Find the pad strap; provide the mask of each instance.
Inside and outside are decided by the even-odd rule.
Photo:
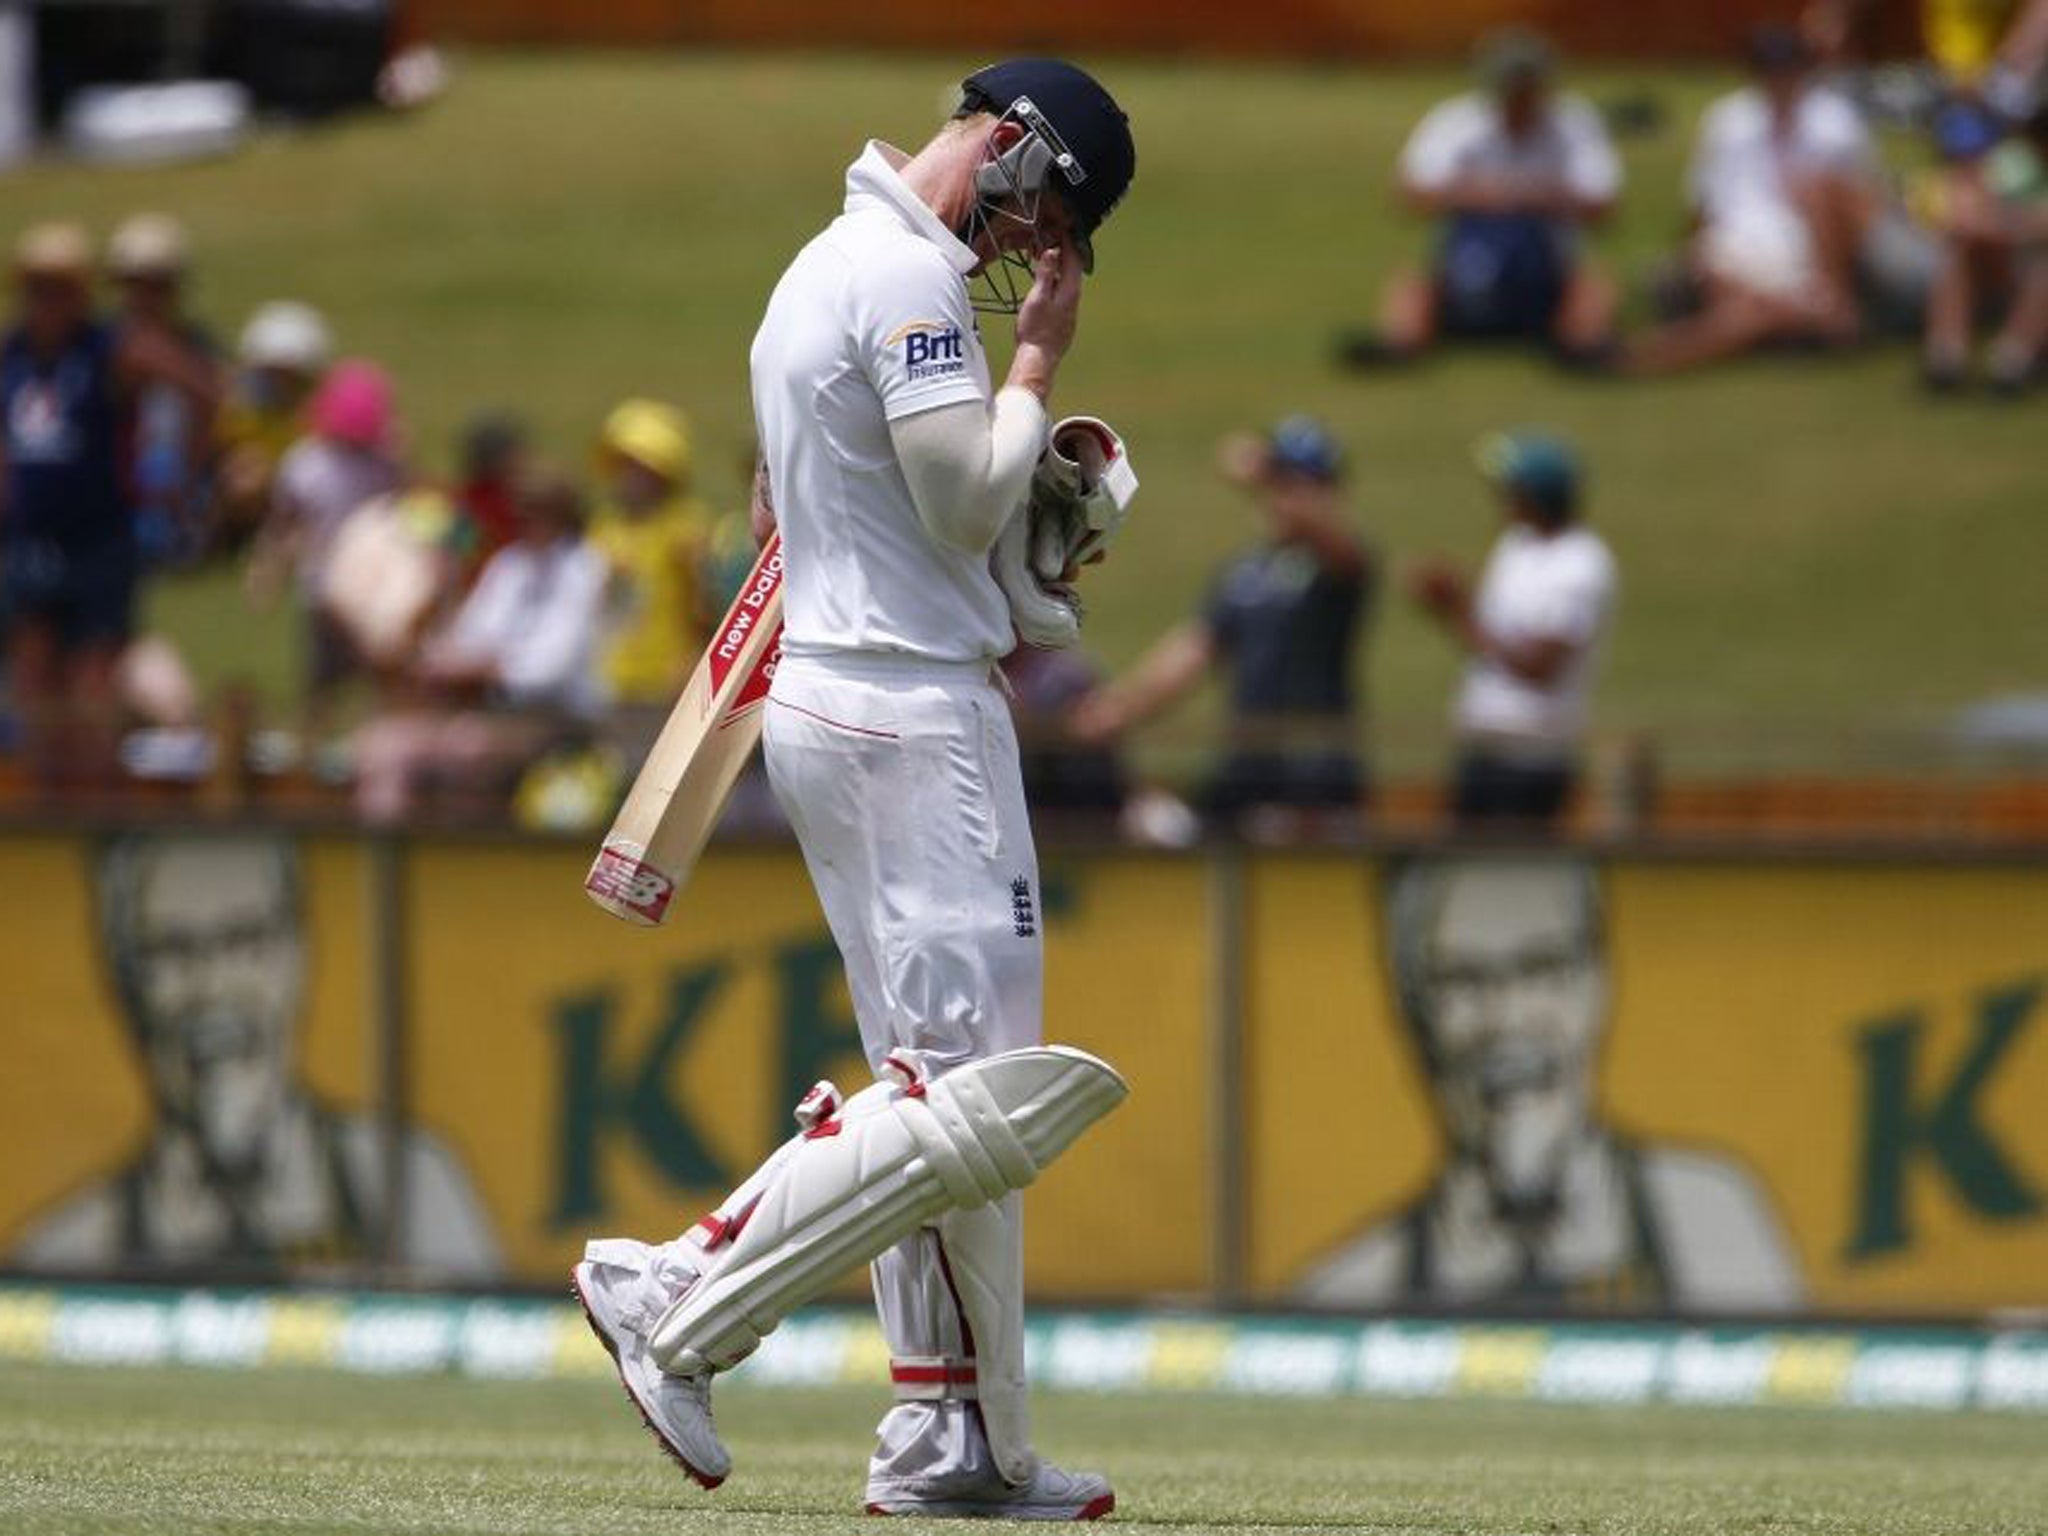
[[[974,1360],[940,1356],[892,1357],[890,1368],[895,1399],[899,1401],[972,1401],[978,1397],[977,1370]]]

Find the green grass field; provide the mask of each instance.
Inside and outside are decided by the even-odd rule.
[[[864,1391],[729,1390],[720,1415],[738,1470],[717,1494],[699,1493],[658,1454],[612,1385],[481,1384],[448,1378],[380,1381],[321,1374],[9,1368],[0,1374],[0,1530],[27,1536],[442,1533],[828,1532],[859,1530],[866,1439],[880,1399]],[[1067,1396],[1042,1401],[1040,1443],[1055,1459],[1107,1469],[1119,1487],[1119,1528],[1179,1532],[1539,1533],[1543,1536],[1711,1536],[1770,1532],[1868,1536],[2011,1536],[2048,1531],[2048,1427],[2026,1418],[1490,1406]]]
[[[1392,563],[1430,551],[1478,557],[1494,517],[1468,466],[1473,437],[1496,425],[1547,421],[1581,438],[1596,470],[1595,516],[1618,547],[1626,592],[1600,707],[1605,729],[1662,731],[1682,762],[1730,751],[1745,763],[1840,755],[1857,741],[1925,730],[1971,699],[2048,680],[2038,573],[2048,561],[2048,402],[1927,404],[1912,391],[1910,352],[1886,347],[1841,363],[1774,361],[1649,388],[1562,380],[1530,358],[1470,355],[1366,382],[1336,375],[1323,362],[1332,328],[1368,315],[1383,271],[1422,248],[1422,232],[1390,209],[1388,171],[1405,131],[1456,80],[1453,73],[1117,61],[1104,66],[1138,124],[1141,174],[1110,229],[1061,401],[1115,419],[1130,435],[1148,491],[1126,547],[1092,582],[1094,646],[1115,664],[1196,603],[1216,563],[1252,531],[1246,509],[1210,473],[1210,447],[1220,431],[1306,408],[1331,420],[1354,450],[1356,511]],[[165,170],[38,169],[11,182],[10,220],[81,213],[101,232],[134,207],[167,206],[191,222],[200,249],[199,307],[227,331],[260,299],[296,293],[330,310],[346,345],[395,366],[423,461],[444,464],[453,428],[473,406],[507,403],[530,414],[555,453],[579,461],[601,412],[624,393],[650,390],[684,403],[698,422],[704,489],[731,505],[748,439],[745,350],[767,290],[789,255],[837,206],[841,170],[869,133],[911,144],[930,128],[962,63],[933,57],[511,54],[460,58],[452,95],[423,116],[269,138],[231,161]],[[1602,254],[1632,274],[1671,243],[1692,119],[1722,77],[1615,70],[1579,82],[1597,99],[1647,89],[1668,113],[1663,131],[1626,142],[1630,193]],[[1368,642],[1367,675],[1381,738],[1430,759],[1456,663],[1437,635],[1389,599]],[[250,672],[279,693],[291,673],[289,628],[245,614],[229,577],[163,591],[157,610],[213,677]]]

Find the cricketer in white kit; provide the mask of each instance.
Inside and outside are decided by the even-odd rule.
[[[844,1100],[824,1083],[797,1110],[802,1130],[714,1212],[673,1242],[593,1241],[575,1275],[584,1306],[650,1428],[697,1482],[715,1487],[731,1466],[710,1416],[710,1385],[787,1312],[868,1260],[898,1399],[881,1422],[866,1495],[873,1514],[1094,1519],[1114,1506],[1106,1479],[1056,1469],[1031,1451],[1024,1355],[1020,1188],[1125,1092],[1113,1070],[1079,1050],[1041,1046],[1042,959],[1038,872],[1012,726],[992,669],[1017,641],[1071,639],[997,548],[1014,551],[1048,429],[1046,401],[1074,330],[1095,229],[1128,187],[1136,162],[1126,117],[1097,82],[1069,64],[1029,58],[992,66],[967,79],[956,116],[914,157],[873,142],[848,171],[845,212],[800,252],[775,289],[752,350],[753,398],[763,451],[755,531],[779,526],[786,558],[784,649],[762,727],[767,764],[840,949],[874,1084]],[[993,392],[974,308],[1016,315],[1016,350],[1004,385]]]

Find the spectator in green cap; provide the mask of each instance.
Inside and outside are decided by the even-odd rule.
[[[1468,660],[1453,714],[1459,747],[1450,796],[1453,818],[1460,828],[1529,832],[1553,829],[1568,805],[1578,773],[1600,643],[1613,605],[1617,581],[1615,563],[1606,543],[1581,519],[1583,474],[1571,446],[1547,433],[1523,431],[1493,435],[1478,445],[1477,466],[1498,494],[1506,522],[1474,587],[1457,567],[1440,560],[1423,564],[1410,580],[1411,596],[1467,652]]]

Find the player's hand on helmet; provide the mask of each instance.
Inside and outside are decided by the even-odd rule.
[[[1056,247],[1039,252],[1034,261],[1034,281],[1018,313],[1016,333],[1019,347],[1038,347],[1055,359],[1063,356],[1072,344],[1076,329],[1083,274],[1079,255],[1070,242],[1063,241]]]

